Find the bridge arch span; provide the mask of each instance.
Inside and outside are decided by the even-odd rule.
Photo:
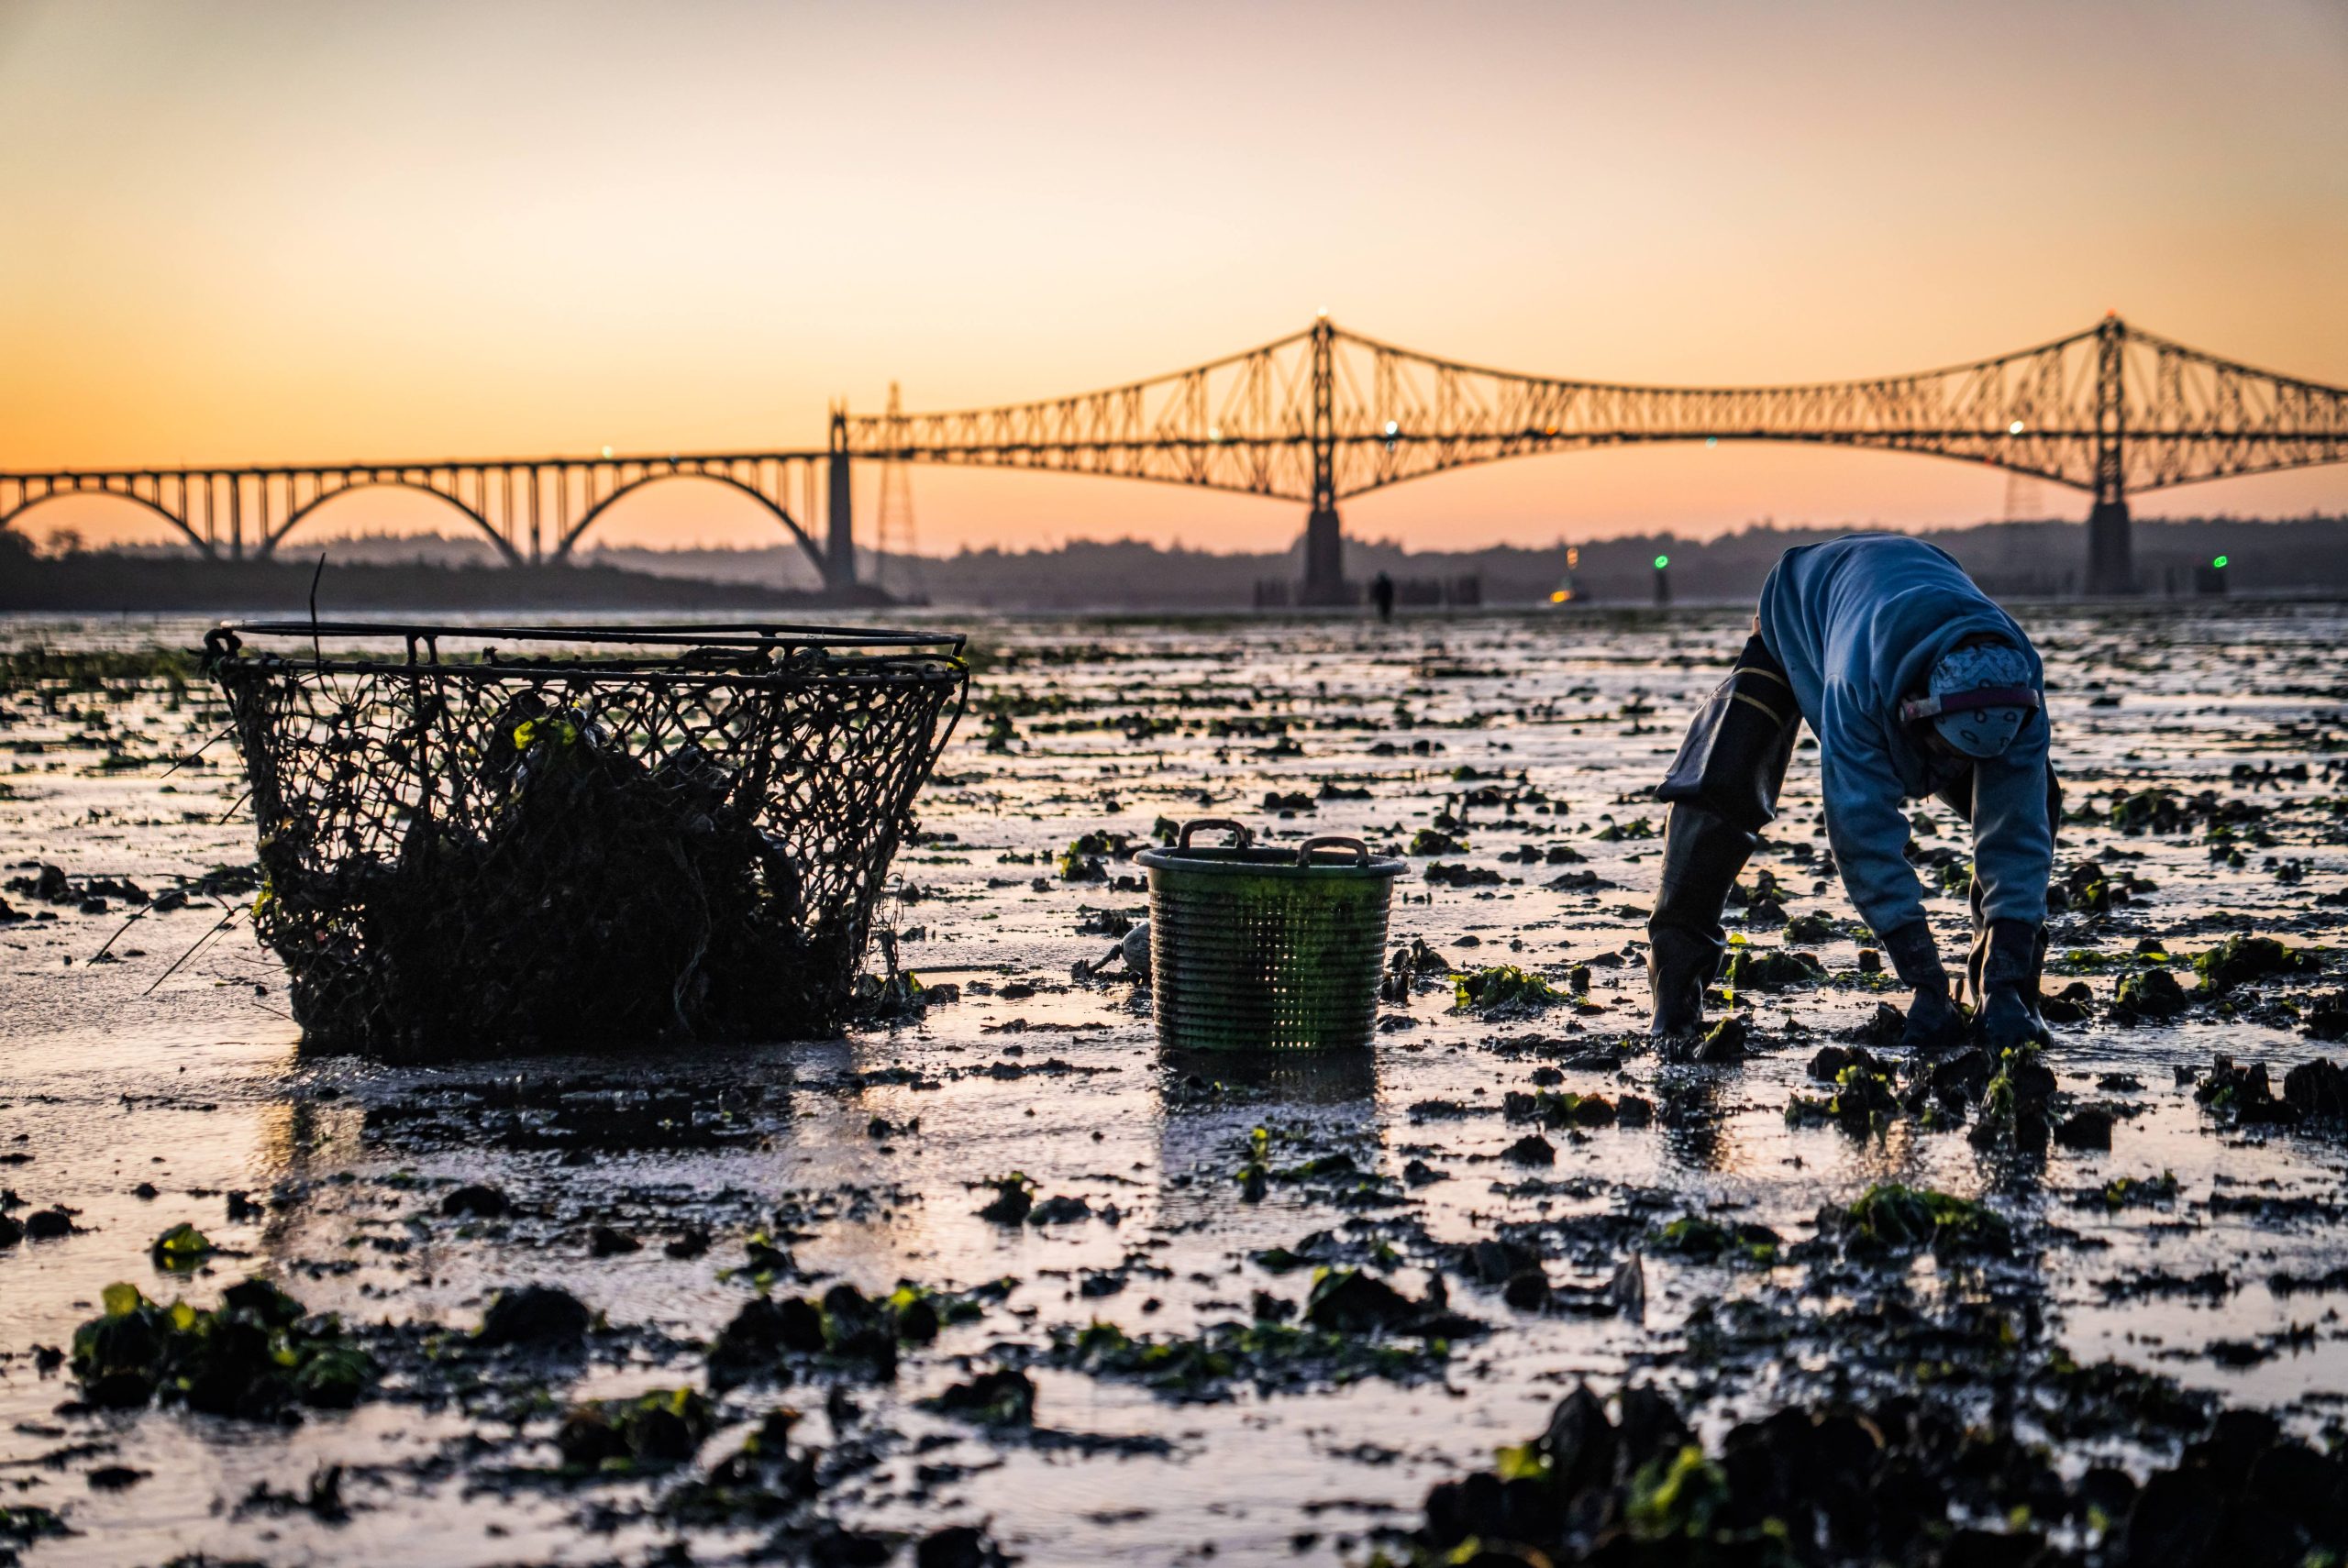
[[[288,535],[323,507],[341,498],[367,490],[392,489],[404,490],[438,501],[461,514],[486,536],[510,566],[523,564],[520,553],[482,513],[444,491],[405,478],[369,478],[351,481],[315,496],[295,508],[260,543],[255,553],[259,558],[269,558]]]
[[[785,508],[751,484],[727,473],[690,469],[681,469],[648,474],[625,482],[590,506],[560,539],[552,556],[558,561],[569,559],[580,539],[615,503],[652,485],[676,480],[703,480],[723,486],[748,497],[773,517],[789,532],[821,576],[826,571],[825,558],[816,542]]]
[[[188,523],[151,499],[124,490],[105,489],[61,489],[28,502],[0,518],[0,528],[18,529],[19,521],[39,508],[54,502],[72,500],[108,500],[128,503],[157,517],[195,547],[206,558],[217,557],[214,545],[190,526]]]

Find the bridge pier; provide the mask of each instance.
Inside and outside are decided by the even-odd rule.
[[[847,447],[847,417],[844,410],[836,409],[832,414],[827,486],[827,524],[824,576],[825,588],[835,590],[853,587],[857,580],[853,524],[852,461]]]
[[[1334,505],[1314,510],[1309,514],[1304,545],[1304,571],[1299,602],[1307,606],[1340,606],[1350,602],[1343,569],[1343,541],[1337,512]]]
[[[2136,591],[2132,567],[2131,515],[2124,496],[2094,502],[2088,522],[2088,558],[2085,590],[2089,596],[2116,596],[2131,594]]]

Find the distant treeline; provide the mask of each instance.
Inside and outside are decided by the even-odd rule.
[[[406,610],[573,610],[807,607],[817,601],[805,591],[741,581],[723,583],[630,571],[610,564],[511,569],[414,561],[330,565],[317,578],[318,606],[326,614]],[[51,558],[36,558],[18,536],[0,529],[0,611],[47,612],[300,613],[308,606],[316,560],[207,561],[189,554],[88,552]]]
[[[862,559],[862,570],[895,589],[916,588],[936,602],[1008,610],[1109,608],[1224,610],[1249,606],[1259,580],[1290,580],[1301,573],[1301,552],[1219,554],[1129,541],[1072,542],[1048,550],[968,550],[947,558]],[[1662,533],[1584,543],[1570,571],[1566,544],[1540,549],[1506,547],[1464,551],[1410,551],[1392,542],[1347,542],[1347,578],[1363,583],[1381,569],[1405,582],[1480,577],[1486,604],[1520,605],[1545,602],[1572,578],[1579,598],[1600,603],[1651,603],[1656,556],[1669,557],[1672,591],[1678,602],[1734,601],[1755,597],[1770,567],[1787,548],[1848,534],[1848,529],[1755,526],[1702,542]],[[2194,567],[2227,556],[2226,587],[2234,593],[2348,594],[2348,516],[2272,522],[2212,519],[2138,522],[2133,532],[2138,581],[2147,594],[2190,593]],[[1983,524],[1920,534],[1952,553],[1990,591],[2012,597],[2061,597],[2077,591],[2083,573],[2087,533],[2078,522]],[[803,558],[788,547],[771,551],[610,551],[597,556],[638,569],[750,580],[769,570],[804,570]]]
[[[513,569],[499,567],[482,541],[423,536],[333,542],[322,602],[337,608],[601,608],[785,605],[813,603],[814,572],[794,545],[751,550],[593,550],[578,565]],[[1301,553],[1221,554],[1126,541],[1076,542],[1043,551],[968,550],[949,558],[859,558],[863,581],[937,604],[1005,610],[1154,609],[1224,612],[1253,605],[1258,582],[1294,580]],[[1749,600],[1784,550],[1850,531],[1758,525],[1705,541],[1656,533],[1581,544],[1570,569],[1567,546],[1412,552],[1391,542],[1348,542],[1346,571],[1359,583],[1383,570],[1405,583],[1478,577],[1488,605],[1537,604],[1570,583],[1578,600],[1606,605],[1652,602],[1656,557],[1668,556],[1673,597],[1682,603]],[[0,609],[284,610],[305,602],[313,561],[203,563],[180,551],[131,550],[33,558],[18,537],[0,528]],[[2231,593],[2348,596],[2348,517],[2265,522],[2221,518],[2139,521],[2134,529],[2136,576],[2144,593],[2191,594],[2196,569],[2225,557],[2224,583]],[[2010,597],[2064,597],[2078,589],[2087,537],[2078,522],[1986,524],[1920,534],[1952,552],[1989,591]]]

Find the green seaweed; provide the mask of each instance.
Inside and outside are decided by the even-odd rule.
[[[566,1415],[554,1439],[567,1472],[620,1474],[670,1468],[690,1461],[715,1427],[714,1414],[708,1398],[690,1387],[654,1390],[635,1397],[595,1400],[574,1406]]]
[[[104,1313],[75,1331],[72,1367],[92,1404],[133,1408],[157,1398],[207,1413],[252,1419],[280,1419],[296,1406],[347,1409],[373,1387],[377,1371],[367,1353],[349,1339],[337,1317],[311,1317],[300,1302],[257,1276],[227,1288],[218,1308],[204,1310],[179,1300],[167,1307],[150,1302],[131,1284],[116,1283],[104,1291]]]
[[[1839,1230],[1846,1251],[1887,1256],[1902,1255],[1928,1249],[1939,1254],[2006,1252],[2011,1247],[2012,1229],[2004,1218],[1980,1203],[1928,1188],[1896,1183],[1875,1184],[1842,1213]]]
[[[1762,990],[1774,990],[1819,983],[1826,977],[1824,965],[1808,954],[1783,950],[1740,947],[1732,955],[1722,977],[1727,987]]]
[[[1258,1319],[1249,1323],[1210,1323],[1195,1336],[1134,1337],[1113,1323],[1097,1320],[1081,1330],[1055,1329],[1049,1356],[1054,1364],[1099,1375],[1134,1380],[1167,1397],[1191,1401],[1222,1398],[1242,1383],[1264,1392],[1290,1391],[1324,1385],[1345,1385],[1373,1377],[1405,1385],[1438,1376],[1449,1359],[1449,1342],[1439,1337],[1403,1341]]]
[[[150,1245],[150,1256],[158,1266],[177,1271],[192,1270],[216,1251],[213,1244],[195,1226],[183,1222],[166,1231]]]
[[[1704,1216],[1686,1215],[1669,1221],[1650,1233],[1649,1250],[1700,1263],[1723,1262],[1739,1266],[1773,1267],[1779,1260],[1779,1236],[1768,1228],[1755,1224],[1725,1225]]]
[[[2312,973],[2321,969],[2321,960],[2313,953],[2289,946],[2271,937],[2235,934],[2214,948],[2194,955],[2192,963],[2205,990],[2215,995],[2244,982],[2275,975]]]
[[[1490,1013],[1502,1010],[1543,1010],[1570,1000],[1569,996],[1544,978],[1512,965],[1501,965],[1462,973],[1455,977],[1456,1008],[1460,1010]]]
[[[2120,983],[2114,999],[2114,1011],[2123,1017],[2163,1019],[2176,1016],[2188,1005],[2189,999],[2172,973],[2165,969],[2153,968],[2128,975]]]
[[[1624,1516],[1633,1534],[1641,1540],[1700,1539],[1711,1535],[1714,1519],[1726,1507],[1731,1499],[1726,1476],[1719,1466],[1708,1460],[1700,1447],[1690,1444],[1682,1447],[1667,1463],[1659,1459],[1647,1462],[1632,1478]]]

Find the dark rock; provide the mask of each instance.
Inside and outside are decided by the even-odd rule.
[[[2145,1019],[2163,1020],[2173,1018],[2184,1010],[2189,1000],[2175,976],[2165,969],[2155,968],[2131,974],[2121,981],[2110,1010],[2115,1021],[2128,1022]]]
[[[1525,1165],[1553,1165],[1556,1158],[1556,1146],[1537,1133],[1528,1133],[1508,1146],[1502,1153],[1502,1157],[1514,1163]]]
[[[2043,1105],[2055,1090],[2058,1081],[2036,1049],[2017,1053],[2008,1053],[2004,1074],[2011,1087],[2017,1105],[2026,1106]]]
[[[2279,974],[2310,972],[2320,968],[2320,960],[2311,953],[2289,947],[2274,938],[2237,934],[2230,937],[2218,947],[2196,955],[2193,962],[2206,990],[2214,994],[2250,981]]]
[[[2054,1128],[2053,1136],[2055,1143],[2073,1150],[2109,1150],[2111,1145],[2111,1133],[2114,1119],[2110,1111],[2090,1107],[2076,1110]]]
[[[2039,1555],[2046,1543],[2043,1535],[2029,1531],[2005,1532],[1968,1527],[1953,1530],[1936,1559],[1939,1568],[2014,1568],[2020,1564],[2034,1564],[2043,1561]]]
[[[2230,1055],[2214,1055],[2210,1068],[2202,1077],[2194,1092],[2197,1101],[2221,1116],[2242,1123],[2290,1122],[2300,1115],[2298,1106],[2275,1094],[2265,1064],[2238,1065]],[[2302,1092],[2312,1096],[2315,1088],[2311,1082]]]
[[[1540,1441],[1550,1462],[1556,1488],[1567,1496],[1610,1484],[1614,1475],[1619,1447],[1617,1434],[1607,1415],[1603,1402],[1582,1382],[1556,1406]]]
[[[529,1285],[500,1291],[491,1304],[476,1336],[478,1343],[493,1346],[569,1347],[581,1343],[592,1321],[590,1311],[580,1300],[559,1287]]]
[[[2263,1410],[2231,1408],[2220,1411],[2207,1438],[2187,1446],[2181,1460],[2185,1465],[2206,1467],[2230,1489],[2244,1486],[2256,1463],[2280,1441],[2282,1434],[2278,1421]]]
[[[2198,1468],[2156,1472],[2140,1491],[2124,1524],[2118,1561],[2130,1568],[2198,1568],[2211,1562],[2209,1553],[2225,1525],[2226,1497],[2217,1480]]]
[[[814,1304],[799,1297],[775,1299],[760,1296],[745,1304],[711,1343],[708,1355],[712,1386],[725,1387],[776,1372],[779,1356],[784,1352],[814,1353],[825,1347],[823,1316]]]
[[[2305,1032],[2315,1039],[2329,1043],[2348,1039],[2348,988],[2312,999],[2303,1011],[2302,1023]]]
[[[2331,1119],[2348,1118],[2348,1074],[2329,1058],[2317,1058],[2288,1070],[2284,1080],[2284,1099],[2304,1117]]]
[[[2040,1015],[2050,1024],[2066,1026],[2085,1022],[2089,1015],[2090,994],[2077,998],[2063,993],[2041,998]],[[2087,991],[2087,988],[2082,985],[2066,988],[2066,991],[2075,990]]]
[[[931,1409],[969,1419],[989,1426],[1024,1427],[1032,1425],[1036,1395],[1035,1385],[1025,1373],[1014,1369],[1002,1368],[986,1372],[969,1381],[954,1385],[924,1404]]]
[[[592,1257],[601,1259],[635,1253],[641,1250],[642,1242],[634,1236],[609,1226],[598,1224],[590,1231],[589,1251]]]
[[[914,1568],[1002,1568],[1017,1560],[1007,1557],[981,1529],[970,1526],[952,1526],[935,1531],[915,1544]]]
[[[1314,1326],[1347,1332],[1369,1332],[1401,1329],[1420,1316],[1421,1305],[1369,1274],[1357,1269],[1331,1269],[1316,1279],[1305,1302],[1304,1316]]]
[[[1744,947],[1734,950],[1722,975],[1723,983],[1740,989],[1773,990],[1815,984],[1826,978],[1823,965],[1808,954],[1789,950]]]
[[[1548,1303],[1551,1292],[1547,1277],[1539,1268],[1534,1267],[1512,1275],[1503,1286],[1502,1297],[1507,1305],[1519,1310],[1531,1311],[1538,1310]]]
[[[978,1217],[998,1223],[1016,1224],[1025,1220],[1034,1206],[1033,1187],[1023,1176],[1013,1176],[993,1183],[998,1196],[977,1211]]]
[[[1488,1238],[1468,1245],[1462,1257],[1462,1272],[1480,1285],[1489,1286],[1501,1285],[1527,1270],[1537,1270],[1540,1265],[1540,1257],[1530,1249],[1508,1241]]]
[[[1681,1037],[1667,1043],[1664,1053],[1667,1061],[1684,1065],[1729,1066],[1740,1063],[1748,1055],[1753,1036],[1752,1027],[1744,1016],[1733,1013],[1723,1018],[1701,1038]]]
[[[1969,1049],[1933,1063],[1927,1081],[1930,1092],[1950,1109],[1960,1109],[1985,1094],[1990,1077],[1989,1064],[1985,1055],[1977,1049]]]
[[[1655,1459],[1667,1459],[1696,1440],[1667,1397],[1649,1386],[1638,1385],[1624,1388],[1619,1397],[1621,1416],[1618,1430],[1627,1469],[1634,1470]]]
[[[2100,1510],[2108,1519],[2124,1522],[2133,1506],[2138,1489],[2135,1482],[2125,1471],[2110,1465],[2098,1465],[2088,1470],[2081,1478],[2078,1490],[2082,1501]]]
[[[468,1184],[458,1187],[445,1195],[438,1208],[442,1216],[483,1219],[504,1218],[511,1211],[507,1197],[500,1189],[481,1184]]]
[[[2299,1442],[2282,1442],[2267,1450],[2253,1464],[2247,1481],[2248,1496],[2257,1507],[2295,1522],[2318,1540],[2338,1540],[2348,1535],[2348,1465]]]

